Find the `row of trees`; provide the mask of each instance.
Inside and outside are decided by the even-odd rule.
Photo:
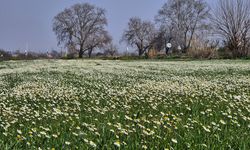
[[[164,6],[159,10],[158,14],[155,18],[156,23],[159,27],[159,29],[155,28],[153,23],[148,21],[143,21],[139,18],[131,18],[128,24],[128,29],[124,32],[123,39],[125,42],[126,40],[128,44],[137,46],[139,51],[139,55],[141,55],[149,49],[153,47],[160,49],[164,48],[168,54],[169,48],[167,47],[167,43],[172,43],[174,49],[177,49],[178,46],[185,54],[190,47],[193,38],[199,29],[201,31],[208,28],[207,18],[209,15],[209,9],[207,4],[202,0],[168,0],[168,2],[164,4]]]
[[[26,51],[24,52],[20,50],[12,51],[7,51],[3,49],[0,49],[0,61],[5,60],[18,60],[31,59],[29,60],[34,59],[45,59],[52,58],[54,59],[63,58],[62,53],[57,52],[59,51],[53,50],[49,52],[36,52],[28,51],[30,52]]]
[[[27,51],[21,50],[9,51],[4,49],[0,49],[0,61],[5,60],[25,60],[44,59],[71,59],[75,58],[75,54],[77,53],[68,53],[68,51],[66,51],[60,50],[62,51],[54,50],[48,50],[47,52],[43,51],[37,52],[39,51],[31,51],[33,50]],[[115,56],[117,48],[113,45],[109,45],[109,47],[103,51],[93,54],[94,57],[105,58],[112,56]],[[114,57],[113,59],[115,59]]]
[[[167,43],[171,43],[172,45],[171,51],[178,53],[186,53],[198,45],[195,43],[200,43],[200,46],[214,48],[220,46],[222,46],[230,52],[233,57],[240,57],[247,56],[249,53],[250,42],[249,38],[250,22],[250,0],[218,0],[218,4],[216,9],[212,11],[208,5],[204,0],[168,0],[159,11],[155,18],[155,22],[140,19],[139,17],[133,17],[129,20],[128,25],[123,34],[121,42],[125,42],[129,45],[135,47],[138,51],[139,57],[145,54],[151,49],[161,50],[164,49],[167,55],[170,51],[169,47],[167,47]],[[104,49],[112,55],[117,51],[117,47],[112,42],[112,38],[106,29],[107,23],[107,19],[105,15],[105,10],[89,4],[87,2],[82,4],[77,4],[65,10],[57,15],[54,19],[53,30],[57,34],[58,44],[62,44],[70,50],[73,51],[78,51],[79,57],[81,59],[85,53],[90,57],[95,49]]]

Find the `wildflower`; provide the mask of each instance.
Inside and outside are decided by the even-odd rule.
[[[126,115],[125,114],[125,118],[128,120],[132,121],[133,119],[130,117]]]
[[[145,145],[142,146],[143,149],[147,149],[147,146]]]
[[[22,133],[22,131],[21,130],[17,130],[17,133],[21,135]]]
[[[56,134],[51,135],[55,138],[57,138],[59,136]]]
[[[71,143],[67,141],[65,143],[66,145],[70,145]]]
[[[171,140],[173,143],[177,143],[177,140],[172,138]]]
[[[90,142],[86,139],[84,139],[82,140],[86,143],[88,143]]]
[[[46,132],[42,131],[41,130],[40,134],[45,135],[46,135]]]
[[[227,123],[223,120],[220,120],[220,123],[224,125]]]
[[[22,140],[22,136],[18,135],[17,136],[17,140]]]
[[[204,126],[202,126],[205,131],[207,132],[211,132],[210,129]]]
[[[74,136],[78,136],[78,134],[74,132],[72,133]]]
[[[115,143],[114,141],[114,145],[118,147],[120,147],[120,141],[118,139]]]
[[[215,122],[211,122],[212,125],[215,126],[216,126],[216,123]]]
[[[169,122],[170,118],[169,120],[168,116],[164,116],[164,120],[168,120]]]
[[[92,141],[89,142],[90,146],[93,146],[91,147],[96,148],[97,145]]]

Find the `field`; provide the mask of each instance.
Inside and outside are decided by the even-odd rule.
[[[250,149],[250,61],[244,60],[184,61],[115,61],[93,60],[38,60],[34,61],[16,61],[0,62],[0,149],[44,149],[48,150],[67,149],[168,149]]]

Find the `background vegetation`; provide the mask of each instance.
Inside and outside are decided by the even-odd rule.
[[[54,17],[53,24],[53,30],[57,37],[59,45],[65,48],[64,53],[60,52],[52,51],[41,54],[26,51],[21,53],[20,51],[13,52],[0,51],[0,60],[15,59],[57,58],[66,58],[99,57],[111,57],[115,59],[118,57],[134,59],[136,55],[140,58],[163,58],[174,57],[207,59],[218,58],[249,58],[250,52],[250,0],[218,0],[216,7],[212,9],[204,0],[168,0],[159,10],[155,17],[155,21],[143,20],[138,17],[131,17],[120,41],[135,49],[133,53],[129,54],[123,49],[118,50],[119,46],[113,43],[112,37],[108,32],[106,28],[108,21],[106,17],[106,10],[88,3],[79,3],[67,8]],[[171,47],[166,46],[171,42]]]

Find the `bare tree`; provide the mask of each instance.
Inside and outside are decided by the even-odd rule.
[[[53,21],[53,31],[57,34],[58,44],[63,44],[67,47],[70,45],[75,47],[79,52],[79,56],[81,59],[84,53],[84,52],[88,50],[87,43],[92,36],[99,32],[103,31],[105,27],[107,24],[107,20],[105,16],[105,10],[101,8],[96,7],[87,3],[82,3],[84,4],[76,4],[60,13],[56,16],[55,17]]]
[[[233,57],[238,57],[247,56],[249,51],[250,43],[249,44],[250,36],[250,1],[248,0],[219,0],[217,9],[214,12],[214,14],[212,20],[214,24],[215,31],[223,38],[227,47],[232,53]]]
[[[205,27],[206,27],[208,16],[209,18],[209,12],[210,10],[207,4],[204,0],[168,0],[159,11],[157,16],[156,17],[156,21],[162,25],[173,29],[171,30],[175,32],[173,35],[172,40],[175,40],[177,44],[181,46],[184,53],[190,48],[193,37],[197,30],[201,30]]]
[[[164,49],[166,53],[167,54],[168,54],[170,49],[167,46],[168,43],[176,41],[174,39],[174,28],[173,26],[169,26],[161,25],[159,29],[158,34],[155,40],[155,45],[156,49],[160,50]]]
[[[118,53],[118,49],[116,45],[115,45],[111,42],[105,46],[104,50],[104,54],[107,55],[113,56]]]
[[[88,57],[90,58],[94,50],[99,48],[100,49],[105,47],[105,45],[106,45],[112,41],[112,39],[110,35],[109,35],[107,31],[103,30],[99,32],[97,32],[94,34],[90,35],[90,36],[87,42],[86,41],[86,46],[88,53]]]
[[[139,56],[141,56],[149,49],[153,46],[155,37],[156,35],[156,31],[154,25],[154,24],[149,21],[144,21],[139,18],[135,17],[134,17],[129,20],[128,27],[124,32],[122,39],[123,42],[124,40],[128,44],[132,46],[136,46],[136,47],[138,50]]]

